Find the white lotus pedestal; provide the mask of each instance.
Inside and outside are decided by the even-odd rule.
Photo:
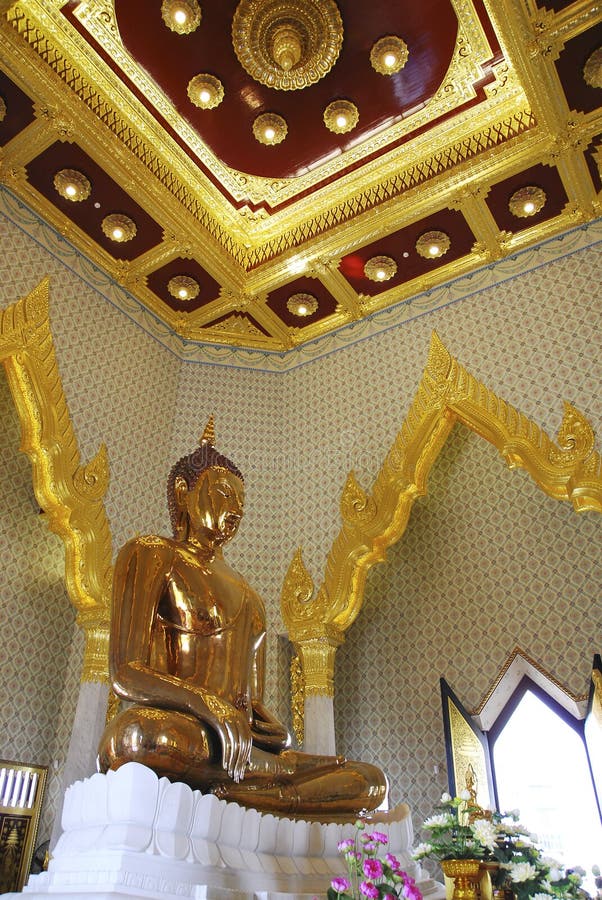
[[[76,782],[66,791],[62,820],[63,832],[56,846],[48,871],[31,877],[23,892],[32,899],[53,895],[74,900],[120,900],[134,897],[167,900],[254,900],[290,900],[325,895],[332,877],[344,873],[344,863],[336,848],[339,841],[356,833],[353,825],[323,824],[274,817],[191,790],[188,786],[159,778],[149,769],[137,763],[128,763],[117,771]],[[443,887],[428,879],[411,857],[412,825],[407,806],[402,805],[392,812],[388,823],[378,823],[378,829],[389,834],[389,850],[397,856],[405,870],[417,879],[422,892],[434,900],[444,896]]]

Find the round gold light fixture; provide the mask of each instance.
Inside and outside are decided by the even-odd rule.
[[[167,286],[169,293],[176,299],[183,302],[196,298],[199,293],[200,288],[198,282],[192,277],[184,275],[177,275],[170,279]]]
[[[343,23],[335,0],[244,0],[240,0],[235,11],[232,24],[232,40],[235,53],[246,72],[259,83],[278,90],[299,90],[317,82],[331,70],[339,55],[343,39]]]
[[[450,238],[444,232],[438,231],[428,231],[419,237],[416,243],[416,249],[419,255],[427,259],[434,259],[443,256],[449,249],[451,245]]]
[[[215,108],[222,102],[224,95],[224,89],[222,84],[219,79],[209,74],[205,73],[194,76],[188,83],[187,92],[189,98],[194,105],[202,109],[211,109]]]
[[[406,43],[400,38],[394,35],[390,35],[382,38],[375,42],[371,49],[370,58],[371,64],[374,70],[380,74],[385,75],[391,75],[401,70],[406,64],[408,57],[408,49]]]
[[[352,130],[357,125],[359,118],[359,113],[355,104],[347,100],[337,100],[330,103],[326,108],[323,115],[325,125],[331,131],[338,134],[346,133]]]
[[[58,193],[65,199],[75,202],[83,201],[89,197],[91,192],[91,184],[87,177],[82,173],[76,170],[70,169],[63,169],[56,173],[53,180],[54,186]]]
[[[599,47],[591,53],[586,62],[583,71],[583,76],[586,83],[591,87],[598,88],[602,88],[602,47]]]
[[[382,282],[389,280],[397,273],[397,265],[395,260],[388,256],[375,256],[366,261],[364,265],[364,273],[367,278],[373,281]]]
[[[115,213],[107,216],[103,219],[101,225],[103,232],[109,239],[119,243],[129,241],[136,235],[137,229],[133,220],[126,215]]]
[[[301,317],[306,317],[312,315],[318,308],[318,302],[315,296],[304,292],[292,294],[287,301],[287,308],[291,314]]]
[[[197,0],[163,0],[161,11],[162,18],[169,29],[181,35],[193,33],[199,25],[201,20],[201,10]]]
[[[534,186],[526,186],[514,192],[510,198],[508,206],[510,211],[514,216],[522,218],[533,216],[541,210],[545,204],[547,199],[545,192],[540,187]]]
[[[3,121],[5,117],[7,112],[7,108],[6,103],[3,97],[0,96],[0,122],[2,122]]]
[[[257,141],[265,145],[275,145],[280,143],[285,139],[288,130],[286,120],[277,114],[269,113],[265,113],[258,116],[253,123],[253,133]]]

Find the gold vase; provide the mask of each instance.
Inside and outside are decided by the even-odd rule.
[[[479,900],[479,885],[481,861],[474,859],[450,859],[448,860],[442,860],[441,864],[444,874],[454,880],[454,887],[452,900]]]
[[[479,883],[480,896],[481,900],[493,900],[493,890],[492,877],[499,869],[499,863],[495,860],[488,860],[480,862]]]

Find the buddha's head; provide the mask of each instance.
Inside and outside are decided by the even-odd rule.
[[[189,540],[207,547],[219,546],[232,538],[236,532],[243,514],[244,494],[244,485],[242,473],[229,459],[217,451],[213,445],[215,437],[211,418],[198,446],[192,453],[183,457],[172,467],[168,479],[167,491],[170,516],[174,537],[178,540]]]

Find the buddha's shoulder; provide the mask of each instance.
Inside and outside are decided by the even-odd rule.
[[[120,556],[127,557],[143,555],[143,556],[157,554],[169,554],[177,552],[178,544],[174,539],[159,535],[152,534],[148,535],[137,535],[126,542],[120,552]]]

